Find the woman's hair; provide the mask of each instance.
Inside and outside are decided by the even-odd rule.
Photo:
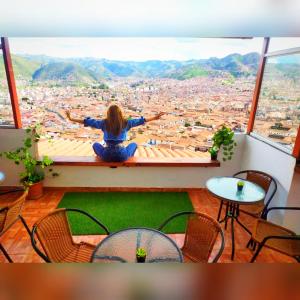
[[[127,121],[124,117],[122,112],[118,105],[112,105],[108,108],[107,112],[107,116],[105,120],[105,122],[106,130],[116,136],[118,136],[121,132],[127,125]]]

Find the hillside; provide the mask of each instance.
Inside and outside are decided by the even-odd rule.
[[[182,80],[200,76],[216,76],[225,72],[230,74],[235,77],[244,76],[255,75],[257,69],[259,58],[259,53],[250,53],[243,55],[235,53],[222,58],[217,58],[213,57],[208,59],[181,61],[168,60],[170,61],[151,60],[142,62],[130,61],[119,61],[103,59],[89,58],[58,58],[41,55],[25,55],[23,56],[13,55],[13,62],[15,73],[17,78],[32,79],[35,81],[60,80],[73,82],[90,83],[116,77],[161,78],[172,78]],[[0,75],[3,79],[4,73],[3,63],[1,60],[0,65]]]
[[[37,81],[56,80],[63,80],[71,82],[75,82],[90,83],[96,81],[96,78],[89,72],[85,69],[74,63],[58,62],[56,63],[52,63],[42,66],[38,69],[32,74],[32,79]]]
[[[193,66],[186,66],[179,69],[166,75],[165,76],[165,77],[170,78],[172,78],[180,80],[184,80],[189,79],[195,77],[209,76],[207,75],[211,74],[212,76],[213,72],[196,65],[191,65]]]
[[[32,79],[32,76],[35,71],[41,66],[41,62],[34,60],[30,60],[21,56],[16,55],[12,55],[13,66],[15,77],[19,79],[28,79],[28,80]],[[2,54],[0,57],[0,79],[4,80],[5,76],[5,72]]]

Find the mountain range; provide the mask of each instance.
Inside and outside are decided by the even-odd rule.
[[[59,80],[86,83],[98,82],[116,77],[158,78],[171,78],[183,80],[199,76],[220,76],[225,72],[235,77],[256,75],[260,55],[254,52],[243,55],[235,53],[222,58],[213,57],[208,59],[204,59],[183,61],[170,60],[166,61],[156,60],[152,60],[140,62],[132,61],[121,61],[91,58],[58,58],[41,55],[12,55],[14,69],[16,78],[36,81]],[[3,62],[0,59],[0,79],[4,76]]]

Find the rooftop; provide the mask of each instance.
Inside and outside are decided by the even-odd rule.
[[[65,157],[70,156],[83,157],[87,157],[96,156],[92,148],[92,141],[84,141],[65,139],[55,139],[50,141],[46,140],[41,140],[38,144],[38,153],[40,157],[46,155],[51,157],[56,156]],[[172,149],[170,145],[169,149],[165,146],[143,146],[139,145],[135,155],[135,157],[140,158],[208,158],[207,152],[194,151],[187,149],[184,150],[180,149]]]

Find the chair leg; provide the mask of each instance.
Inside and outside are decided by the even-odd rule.
[[[226,205],[226,210],[225,225],[225,230],[227,230],[228,215],[229,207],[229,202],[227,202]],[[230,205],[230,210],[231,208],[231,203]]]
[[[296,259],[299,264],[300,262],[300,256],[295,256],[294,258]]]
[[[252,238],[250,238],[246,246],[246,248],[250,248],[248,247],[252,246],[253,242]]]
[[[29,235],[30,239],[31,237],[31,232],[24,218],[20,215],[19,216],[19,217],[26,230]]]
[[[220,219],[221,213],[223,205],[223,201],[221,201],[219,208],[217,220],[219,223]]]
[[[1,243],[0,245],[0,249],[3,253],[7,260],[11,263],[13,263],[13,261],[8,254],[2,245]]]
[[[258,248],[254,254],[250,262],[251,263],[253,263],[256,259],[261,250],[263,246],[263,244],[259,244]]]

